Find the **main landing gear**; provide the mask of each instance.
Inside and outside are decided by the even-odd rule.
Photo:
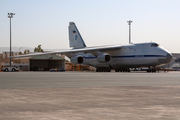
[[[130,72],[130,69],[129,68],[126,68],[122,69],[115,69],[115,72]]]
[[[97,67],[96,70],[96,72],[111,72],[111,69],[108,67]]]
[[[149,69],[147,69],[147,72],[153,72],[151,73],[155,72],[154,73],[156,72],[156,68],[154,67],[149,67]]]

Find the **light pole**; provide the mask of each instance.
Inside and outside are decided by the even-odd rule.
[[[20,54],[20,49],[22,49],[22,47],[19,48],[19,52]],[[19,66],[20,64],[20,57],[19,59]]]
[[[14,14],[15,16],[15,13],[8,13],[8,18],[10,18],[10,68],[11,66],[11,17],[12,19]]]
[[[19,52],[20,54],[20,49],[22,49],[22,47],[19,48]]]
[[[131,23],[134,21],[129,20],[128,22],[127,20],[129,27],[129,44],[131,44]]]

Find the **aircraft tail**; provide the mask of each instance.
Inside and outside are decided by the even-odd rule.
[[[76,49],[78,48],[82,48],[86,47],[86,43],[85,45],[84,41],[81,36],[74,22],[70,22],[69,25],[69,43],[70,47],[72,47]]]

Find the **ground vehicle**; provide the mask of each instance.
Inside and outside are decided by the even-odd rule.
[[[15,72],[15,71],[19,71],[19,68],[17,67],[5,67],[1,70],[6,72],[10,71]]]

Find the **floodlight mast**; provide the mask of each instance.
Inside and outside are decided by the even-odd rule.
[[[15,16],[15,13],[8,13],[8,18],[10,18],[10,68],[11,66],[11,17],[12,19],[14,14]]]
[[[131,23],[134,21],[129,20],[128,22],[127,20],[129,27],[129,44],[131,44]]]

